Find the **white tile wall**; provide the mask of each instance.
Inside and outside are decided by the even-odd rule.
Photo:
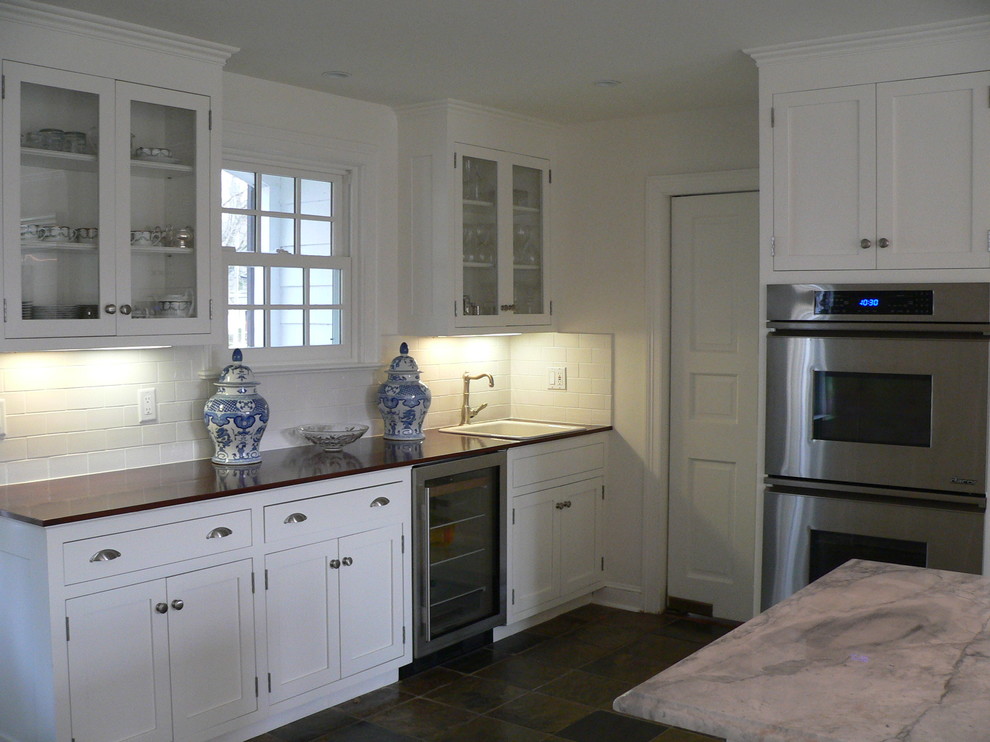
[[[202,420],[203,405],[214,389],[210,379],[200,378],[209,353],[205,348],[165,348],[134,350],[0,354],[0,398],[5,399],[7,435],[0,443],[0,485],[205,458],[214,454]],[[520,336],[463,338],[386,338],[380,367],[286,374],[258,371],[259,390],[273,411],[262,447],[271,450],[303,443],[290,432],[296,425],[318,421],[357,422],[372,425],[371,434],[381,434],[382,424],[376,406],[377,387],[385,378],[384,370],[404,339],[421,368],[423,380],[432,388],[432,406],[425,423],[428,429],[459,423],[464,372],[493,374],[496,387],[489,389],[485,380],[472,382],[471,405],[489,404],[474,420],[514,417],[586,424],[611,424],[612,337],[608,335],[546,333]],[[156,422],[140,424],[137,418],[138,390],[149,387],[156,389],[159,416]],[[567,366],[567,391],[546,390],[548,365]],[[244,362],[251,365],[249,349]]]

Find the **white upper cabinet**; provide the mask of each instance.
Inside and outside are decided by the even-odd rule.
[[[990,71],[817,90],[781,93],[773,96],[773,270],[791,270],[943,268],[990,267],[990,104]]]
[[[175,41],[182,52],[162,53],[169,42],[129,29],[126,45],[117,41],[112,27],[65,19],[51,11],[33,11],[41,24],[20,25],[17,8],[0,8],[4,94],[2,114],[3,205],[2,220],[4,317],[2,351],[160,344],[207,343],[221,330],[219,312],[213,320],[212,290],[219,279],[214,237],[218,218],[214,192],[219,163],[218,139],[210,118],[218,113],[222,49],[196,50],[189,39]]]
[[[453,101],[400,109],[400,235],[403,262],[399,278],[400,331],[428,335],[469,334],[506,331],[547,330],[552,328],[550,222],[551,157],[554,144],[553,129],[548,124]]]

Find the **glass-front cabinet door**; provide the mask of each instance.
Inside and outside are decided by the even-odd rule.
[[[4,336],[8,338],[67,338],[209,333],[209,147],[209,98],[20,63],[3,62],[6,93],[3,111],[3,186]]]
[[[106,230],[113,227],[113,160],[100,145],[109,142],[111,154],[114,134],[113,104],[114,84],[112,80],[28,65],[3,62],[6,91],[3,125],[4,191],[4,299],[5,333],[8,337],[53,337],[78,334],[113,335],[115,322],[101,311],[101,306],[114,296],[113,238]]]
[[[209,99],[204,96],[125,83],[117,83],[117,123],[128,136],[118,138],[118,180],[124,185],[118,205],[120,257],[117,292],[121,334],[134,335],[208,331],[209,317],[208,255],[209,209],[202,196],[209,193]]]
[[[489,327],[549,324],[549,306],[547,298],[546,244],[547,222],[545,208],[549,170],[546,160],[467,146],[457,148],[461,154],[459,204],[459,232],[461,244],[459,327]]]

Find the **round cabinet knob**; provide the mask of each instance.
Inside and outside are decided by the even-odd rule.
[[[182,610],[184,606],[184,601],[180,599],[176,599],[171,602],[171,607],[175,610]]]
[[[117,309],[116,305],[112,304],[107,304],[104,308],[105,313],[111,315],[116,313]]]
[[[863,239],[862,239],[860,243],[860,247],[863,249],[868,249],[872,247],[872,243],[870,239],[865,238]]]
[[[886,248],[890,246],[890,240],[886,238],[881,238],[878,242],[878,246],[881,248]]]
[[[121,315],[130,315],[132,311],[132,307],[128,304],[123,304],[119,307]]]
[[[332,559],[329,563],[329,567],[332,569],[339,569],[341,564],[339,559]]]
[[[344,557],[342,561],[343,566],[351,566],[353,563],[353,559],[350,557]]]
[[[155,611],[161,614],[165,614],[168,610],[168,606],[165,602],[160,602],[155,605]]]

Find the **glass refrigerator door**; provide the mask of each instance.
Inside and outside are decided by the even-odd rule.
[[[113,82],[100,78],[20,64],[4,63],[7,93],[4,121],[5,162],[14,164],[4,175],[6,243],[18,248],[4,250],[7,337],[50,337],[113,334],[113,319],[100,310],[113,291],[113,256],[105,231],[112,222],[112,161],[99,146],[113,134],[112,102]]]
[[[429,525],[429,638],[433,639],[500,612],[500,514],[498,468],[489,468],[443,477],[427,482]]]

